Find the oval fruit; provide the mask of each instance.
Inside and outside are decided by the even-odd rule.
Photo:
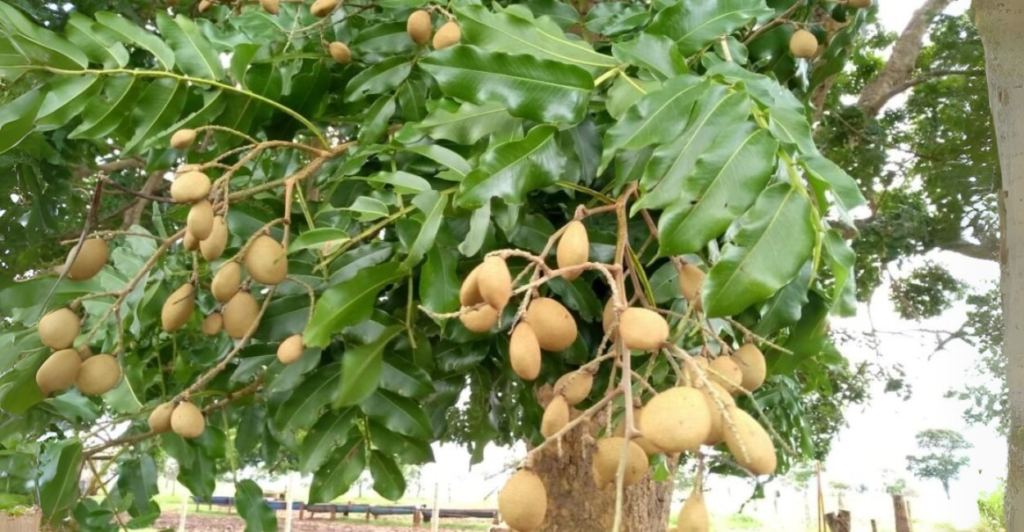
[[[631,441],[635,443],[643,449],[646,455],[651,456],[662,453],[662,450],[656,446],[648,439],[642,436],[632,438]],[[616,426],[615,436],[624,437],[625,429],[625,418],[623,417]],[[634,408],[634,424],[638,424],[638,420],[642,414],[642,408]]]
[[[289,337],[280,344],[277,351],[277,358],[282,364],[287,365],[292,364],[300,358],[304,352],[305,348],[302,335],[297,334]]]
[[[252,295],[247,292],[237,292],[227,304],[223,312],[224,329],[231,338],[235,339],[239,339],[245,336],[256,321],[260,311],[260,306]]]
[[[345,43],[336,41],[329,44],[329,53],[336,62],[343,65],[349,64],[351,61],[351,51]]]
[[[237,262],[231,261],[222,265],[213,279],[211,285],[211,291],[213,295],[219,302],[224,303],[230,301],[238,291],[241,281],[241,267]]]
[[[193,404],[189,402],[183,402],[173,409],[170,420],[171,429],[181,437],[190,439],[195,438],[201,435],[205,428],[205,420],[201,411]]]
[[[311,14],[317,17],[322,18],[326,17],[332,13],[336,9],[339,4],[339,0],[316,0],[311,7]]]
[[[183,203],[194,203],[203,199],[209,195],[212,185],[211,181],[205,173],[197,171],[190,171],[177,176],[170,187],[171,196],[175,201]]]
[[[666,320],[658,313],[649,309],[636,307],[632,307],[625,310],[621,315],[619,329],[627,348],[631,350],[656,351],[667,341],[669,334],[669,326]]]
[[[487,305],[485,305],[477,309],[462,312],[459,317],[462,324],[469,330],[476,333],[484,333],[489,331],[498,323],[499,317],[498,311]]]
[[[513,474],[499,493],[498,498],[499,511],[504,520],[511,528],[521,532],[530,532],[536,529],[543,523],[547,506],[547,497],[545,485],[536,474],[528,470],[522,469]]]
[[[115,356],[107,354],[97,354],[82,363],[77,376],[76,383],[77,388],[82,394],[98,396],[106,393],[115,387],[122,377],[122,371]]]
[[[687,363],[684,370],[691,386],[698,387],[703,387],[704,380],[701,376],[700,372],[692,367],[692,364]],[[704,370],[702,374],[710,380],[710,375],[706,372],[710,365],[708,359],[703,356],[694,356],[691,359],[694,364]]]
[[[226,222],[222,216],[215,216],[213,220],[213,227],[210,235],[199,243],[199,246],[203,256],[208,261],[213,261],[221,257],[227,245],[229,234]]]
[[[567,373],[559,378],[556,382],[553,389],[556,394],[560,394],[564,396],[569,406],[574,406],[587,398],[591,391],[594,379],[593,375],[587,371],[579,370]]]
[[[816,53],[818,48],[818,44],[817,40],[811,32],[803,29],[798,29],[791,37],[789,45],[792,55],[798,58],[808,59],[813,57]]]
[[[162,433],[171,430],[171,416],[175,408],[174,403],[169,402],[158,405],[151,413],[148,422],[151,431],[155,433]]]
[[[461,39],[461,27],[454,21],[448,21],[439,28],[433,38],[432,44],[435,49],[443,49],[459,43]]]
[[[683,267],[678,279],[680,290],[683,296],[693,307],[695,311],[702,312],[702,300],[701,296],[703,284],[706,274],[699,268],[692,264],[685,264]]]
[[[213,0],[201,0],[198,5],[198,10],[200,13],[204,13],[208,11],[213,5]]]
[[[676,532],[709,532],[709,517],[700,484],[698,483],[693,489],[690,495],[684,503],[677,517],[677,527]]]
[[[598,441],[593,457],[592,470],[595,482],[599,489],[609,484],[615,484],[619,464],[622,458],[623,447],[628,442],[622,437],[608,437]],[[642,479],[648,468],[648,460],[647,455],[637,443],[629,440],[628,445],[626,467],[623,482],[624,487],[632,486]]]
[[[478,279],[481,266],[476,266],[469,274],[463,282],[460,288],[460,304],[463,306],[472,306],[484,302],[484,300],[479,291]]]
[[[770,437],[763,427],[752,417],[746,412],[734,406],[729,406],[726,411],[736,428],[735,432],[727,428],[725,432],[725,442],[731,454],[740,465],[756,475],[769,475],[775,473],[777,462],[775,447]],[[743,453],[744,446],[747,452]],[[739,444],[742,440],[743,447]]]
[[[421,45],[426,43],[430,40],[432,29],[432,22],[429,12],[422,10],[418,10],[409,15],[407,22],[407,32],[411,39],[417,44]]]
[[[589,238],[584,224],[576,219],[567,224],[566,228],[559,240],[556,250],[556,262],[559,269],[581,265],[589,261]],[[568,282],[574,280],[582,274],[583,270],[578,270],[570,273],[561,274]]]
[[[499,311],[503,310],[511,297],[512,289],[512,278],[505,260],[499,257],[493,256],[485,258],[480,267],[477,279],[477,284],[481,297],[492,307]]]
[[[183,238],[183,246],[185,250],[190,251],[195,251],[200,249],[200,241],[190,232],[186,229],[185,234]]]
[[[541,353],[539,344],[531,326],[527,323],[521,322],[515,327],[510,338],[509,353],[510,362],[513,370],[521,379],[528,381],[533,381],[539,376],[541,365]]]
[[[709,433],[703,444],[712,446],[723,442],[726,428],[725,422],[722,413],[723,409],[719,407],[715,397],[722,403],[723,407],[735,406],[735,401],[731,395],[722,387],[716,383],[710,382],[710,391],[707,387],[700,390],[705,396],[711,421]],[[714,394],[712,398],[712,390]]]
[[[170,143],[173,149],[183,150],[192,146],[196,139],[197,133],[194,129],[182,129],[177,131],[172,135]]]
[[[752,343],[747,343],[733,353],[732,358],[741,370],[742,376],[741,386],[748,391],[755,391],[763,384],[766,377],[766,361],[764,356],[760,349]]]
[[[266,285],[276,285],[284,280],[288,272],[287,252],[282,245],[268,235],[261,235],[250,246],[245,255],[245,267],[250,276],[256,281]]]
[[[689,387],[675,387],[658,394],[645,405],[642,411],[639,424],[640,432],[657,447],[671,453],[697,449],[707,437],[711,429],[711,420],[705,397],[699,390]]]
[[[73,349],[64,349],[55,352],[47,358],[37,371],[36,376],[36,381],[44,396],[47,396],[54,392],[62,391],[74,384],[82,362],[78,351]]]
[[[523,320],[532,326],[541,348],[547,351],[561,351],[568,348],[576,340],[578,332],[575,320],[566,308],[554,299],[543,297],[532,300]]]
[[[51,312],[42,317],[38,324],[38,328],[40,339],[45,346],[55,350],[69,349],[80,332],[79,316],[69,308],[65,307]]]
[[[211,234],[213,229],[214,213],[212,204],[206,200],[202,200],[193,204],[189,211],[186,222],[187,231],[201,241],[207,239]]]
[[[171,294],[165,302],[162,309],[161,317],[162,327],[165,332],[173,332],[178,330],[187,323],[194,309],[195,303],[194,287],[189,283],[185,283]]]
[[[708,376],[712,381],[718,384],[733,394],[738,394],[743,380],[743,374],[738,364],[729,356],[719,356],[710,362]]]
[[[873,0],[849,0],[848,5],[853,8],[861,9],[870,8],[873,4]]]
[[[260,0],[261,7],[269,14],[277,15],[279,12],[279,0]]]
[[[87,280],[92,278],[101,271],[106,264],[109,256],[109,247],[107,242],[100,238],[91,238],[84,241],[78,254],[68,270],[67,277],[73,280]]]
[[[204,335],[211,336],[217,335],[223,329],[223,315],[219,312],[213,312],[205,318],[201,326],[201,331]]]
[[[569,406],[563,396],[556,394],[545,409],[542,419],[540,431],[545,438],[550,438],[568,424],[570,415],[569,410]]]

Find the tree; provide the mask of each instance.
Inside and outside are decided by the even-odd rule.
[[[948,498],[950,482],[958,478],[960,470],[969,463],[969,457],[963,456],[957,456],[959,452],[974,447],[960,433],[946,429],[928,429],[918,433],[916,437],[918,446],[925,454],[907,456],[908,470],[920,479],[934,479],[940,481]]]

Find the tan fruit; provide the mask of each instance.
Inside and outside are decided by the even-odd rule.
[[[849,0],[848,4],[850,8],[863,9],[870,8],[873,4],[873,0]]]
[[[762,352],[752,343],[748,343],[733,353],[732,358],[740,368],[742,375],[742,387],[749,391],[755,391],[763,384],[766,377],[766,361]]]
[[[42,317],[38,324],[39,335],[43,344],[51,349],[58,350],[70,348],[80,332],[79,316],[69,308],[65,307],[51,312]]]
[[[500,316],[499,312],[490,306],[485,305],[477,309],[468,311],[460,314],[460,322],[469,330],[476,333],[484,333],[490,331],[498,322]]]
[[[212,186],[210,179],[205,173],[197,171],[189,171],[177,176],[173,182],[170,189],[171,197],[176,201],[182,203],[194,203],[206,198],[209,194]]]
[[[569,407],[564,397],[556,394],[545,409],[542,419],[540,431],[545,438],[549,438],[567,425],[570,416]]]
[[[336,62],[343,65],[349,64],[351,61],[351,51],[345,43],[336,41],[329,44],[329,53]]]
[[[607,485],[615,483],[619,466],[622,456],[623,447],[627,442],[623,437],[608,437],[598,441],[593,456],[592,470],[595,482],[598,488],[602,488]],[[642,479],[648,468],[648,456],[636,442],[628,441],[628,447],[625,473],[623,479],[623,486],[627,487],[635,484]]]
[[[686,364],[684,370],[689,380],[690,385],[696,387],[703,387],[703,380],[700,375],[700,373],[689,364]],[[699,366],[704,371],[704,375],[710,380],[710,376],[707,372],[710,365],[708,359],[703,356],[696,356],[691,358],[695,365]]]
[[[77,348],[80,356],[83,361],[93,356],[93,352],[88,345],[83,344]]]
[[[199,244],[203,257],[208,261],[213,261],[221,257],[227,245],[229,234],[226,222],[222,216],[215,216],[213,220],[213,227],[209,236]]]
[[[733,406],[727,408],[727,412],[736,428],[735,432],[727,428],[725,432],[725,442],[731,454],[740,465],[756,475],[769,475],[775,472],[777,461],[775,447],[769,435],[759,423],[745,411]],[[746,449],[746,454],[742,452],[740,441]]]
[[[478,266],[471,271],[462,284],[460,288],[460,304],[463,306],[472,306],[484,302],[483,298],[480,294],[478,282],[479,274],[481,266]]]
[[[430,40],[432,29],[432,22],[429,12],[422,10],[417,10],[410,15],[407,20],[407,33],[414,42],[421,45],[426,43]]]
[[[98,396],[106,393],[115,387],[122,377],[122,371],[115,356],[107,354],[97,354],[82,363],[76,381],[76,385],[81,394]]]
[[[227,304],[223,312],[224,329],[231,338],[235,339],[239,339],[245,336],[253,326],[259,314],[260,306],[252,295],[247,292],[237,292]]]
[[[522,380],[533,381],[538,377],[541,369],[541,353],[539,344],[531,326],[527,323],[521,322],[516,326],[511,335],[509,347],[509,358],[513,370]]]
[[[162,310],[161,317],[162,327],[165,332],[172,332],[177,331],[187,323],[194,309],[195,303],[194,287],[189,283],[185,283],[171,294],[164,303]]]
[[[659,448],[667,452],[674,453],[697,449],[708,436],[711,429],[711,420],[705,397],[700,391],[691,387],[675,387],[658,394],[645,405],[640,416],[639,428],[643,435]]]
[[[716,445],[724,441],[724,431],[726,427],[722,413],[722,409],[719,408],[718,403],[712,396],[708,388],[701,388],[702,392],[705,396],[711,421],[711,427],[708,435],[703,444],[711,446]],[[735,406],[735,400],[723,387],[713,382],[709,385],[715,396],[721,402],[724,407]]]
[[[605,334],[609,334],[610,329],[615,318],[615,314],[614,299],[609,299],[605,305],[602,316],[602,327]],[[614,339],[614,334],[610,334],[608,338]]]
[[[741,386],[743,379],[743,374],[738,364],[729,356],[719,356],[710,362],[708,376],[712,381],[720,385],[731,393],[736,394],[740,392],[739,386]]]
[[[268,13],[275,15],[279,14],[279,0],[260,0],[261,5],[264,10]]]
[[[171,429],[181,437],[190,439],[195,438],[201,435],[205,428],[205,420],[201,411],[193,404],[189,402],[183,402],[173,409],[170,420]]]
[[[280,344],[277,351],[277,357],[280,362],[285,365],[292,364],[300,358],[304,352],[305,348],[302,335],[297,334],[289,337]]]
[[[484,301],[499,311],[503,310],[511,297],[512,289],[512,278],[505,260],[499,257],[487,257],[481,265],[477,280],[480,294]]]
[[[196,139],[198,133],[193,129],[181,129],[174,133],[171,138],[170,144],[173,149],[183,150],[192,146]]]
[[[701,488],[699,484],[693,488],[690,495],[686,500],[679,513],[677,519],[677,527],[676,532],[707,532],[710,530],[709,525],[709,517]]]
[[[702,300],[701,296],[703,284],[706,274],[696,266],[692,264],[685,264],[678,279],[680,290],[683,296],[693,307],[695,311],[702,312]]]
[[[811,58],[816,54],[818,47],[818,43],[816,37],[810,32],[799,28],[791,37],[789,45],[791,53],[796,57],[806,59]]]
[[[171,417],[175,407],[173,403],[167,402],[159,405],[150,414],[148,423],[151,431],[155,433],[162,433],[171,430]]]
[[[620,318],[619,330],[626,345],[630,350],[656,351],[667,341],[669,334],[669,327],[667,322],[661,315],[654,311],[646,308],[631,307],[623,312]]]
[[[204,13],[208,11],[213,5],[212,0],[201,0],[198,5],[198,9],[200,13]]]
[[[245,254],[245,267],[250,276],[256,281],[266,285],[276,285],[283,281],[287,275],[288,269],[287,253],[283,246],[271,237],[267,235],[262,235],[254,241]]]
[[[499,493],[498,498],[499,511],[504,520],[511,528],[520,532],[531,532],[539,527],[543,523],[547,506],[547,498],[546,489],[540,478],[534,472],[522,469],[513,474]]]
[[[185,250],[190,251],[195,251],[200,249],[200,241],[186,229],[185,234],[183,238],[183,246]]]
[[[339,0],[316,0],[311,7],[311,12],[315,17],[323,18],[328,16],[336,9],[339,4]]]
[[[532,326],[542,349],[549,351],[561,351],[566,349],[576,340],[578,332],[576,323],[573,317],[565,307],[553,299],[542,297],[535,299],[531,302],[523,320]]]
[[[461,27],[454,21],[449,21],[442,25],[436,33],[433,38],[432,44],[435,49],[443,49],[459,43],[461,39]]]
[[[231,300],[238,291],[241,281],[241,267],[237,262],[231,261],[222,265],[213,279],[211,285],[211,292],[216,299],[222,303],[226,303]]]
[[[109,247],[107,242],[100,238],[92,238],[84,241],[80,251],[68,270],[67,277],[73,280],[87,280],[92,278],[101,271],[106,264],[109,256]]]
[[[223,328],[223,315],[219,312],[213,312],[205,318],[201,326],[201,332],[205,335],[210,336],[214,336],[220,333]]]
[[[630,440],[640,446],[649,457],[663,452],[661,449],[656,446],[648,439],[644,437],[635,437]],[[623,416],[617,425],[614,435],[620,437],[624,437],[625,429],[625,417]],[[638,420],[642,414],[642,408],[634,408],[634,425],[638,424]]]
[[[73,349],[64,349],[55,352],[48,357],[36,372],[36,381],[44,396],[67,389],[74,384],[82,362],[78,351]]]
[[[206,200],[202,200],[193,204],[188,213],[186,225],[187,231],[196,237],[200,241],[207,239],[211,234],[213,229],[214,213],[212,204]]]
[[[576,219],[568,223],[566,228],[559,240],[556,250],[556,261],[559,269],[581,265],[589,261],[589,238],[584,224]],[[562,277],[569,281],[576,280],[582,273],[582,269],[569,273],[563,274]]]
[[[553,389],[556,394],[560,394],[564,396],[569,406],[574,406],[587,398],[591,391],[594,379],[593,375],[586,371],[579,370],[567,373],[558,379],[555,384]]]

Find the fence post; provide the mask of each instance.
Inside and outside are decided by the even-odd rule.
[[[435,482],[434,499],[433,504],[431,524],[431,528],[432,532],[438,532],[440,527],[439,498],[439,484]]]
[[[293,494],[293,473],[289,472],[286,477],[286,505],[285,528],[285,532],[291,532],[292,528],[293,506],[294,495]]]
[[[892,494],[895,518],[896,532],[911,532],[909,521],[909,517],[907,511],[907,507],[902,495],[893,495]]]
[[[186,521],[188,506],[189,506],[188,501],[189,496],[182,493],[182,508],[179,523],[178,532],[186,532]]]

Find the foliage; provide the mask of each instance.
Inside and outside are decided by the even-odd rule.
[[[968,314],[961,338],[979,350],[980,357],[973,372],[974,377],[984,381],[980,383],[966,383],[960,388],[949,391],[945,396],[957,398],[968,403],[963,416],[970,423],[993,426],[1004,436],[1008,434],[1009,420],[1008,394],[1006,380],[1006,359],[1003,354],[1003,337],[1004,323],[1002,317],[1001,295],[998,288],[993,288],[982,294],[975,294],[968,297],[967,301],[972,307]],[[991,381],[995,381],[995,387]]]
[[[890,495],[904,495],[907,490],[907,483],[905,479],[899,478],[892,482],[886,484],[885,488],[885,492]]]
[[[990,492],[982,492],[979,496],[977,502],[979,513],[981,520],[981,532],[1006,532],[1004,506],[1005,480],[1001,479],[998,487]]]
[[[950,482],[958,478],[960,470],[969,463],[969,458],[965,456],[958,456],[957,452],[969,449],[974,446],[959,433],[948,429],[928,429],[918,433],[916,437],[918,446],[925,454],[919,455],[907,455],[908,470],[921,479],[935,479],[940,481],[948,498]]]

